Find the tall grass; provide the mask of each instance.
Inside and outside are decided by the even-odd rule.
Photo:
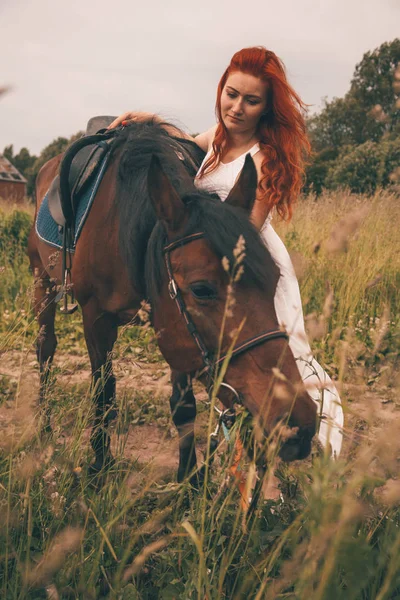
[[[399,314],[400,302],[399,286],[400,280],[400,243],[398,233],[398,225],[400,218],[400,197],[385,190],[370,198],[359,197],[343,192],[332,195],[326,194],[316,199],[310,197],[301,201],[296,209],[294,218],[289,226],[280,224],[278,230],[289,250],[298,251],[303,257],[301,286],[306,312],[319,309],[325,294],[325,283],[329,282],[333,288],[336,302],[332,326],[344,327],[353,319],[380,316],[384,305],[388,304],[393,315]]]
[[[223,439],[203,493],[171,482],[171,475],[161,477],[153,461],[143,464],[127,452],[128,441],[151,416],[165,419],[169,391],[163,388],[150,400],[139,390],[119,387],[119,415],[112,438],[117,463],[99,484],[91,480],[85,467],[92,459],[87,434],[92,415],[92,402],[88,381],[68,386],[62,382],[63,368],[56,365],[58,383],[50,382],[46,399],[52,410],[53,435],[45,440],[39,437],[30,349],[36,336],[30,307],[31,285],[24,249],[25,218],[16,210],[1,211],[0,267],[0,327],[4,361],[18,351],[14,376],[4,375],[0,367],[0,507],[0,597],[6,599],[40,598],[201,599],[311,599],[386,600],[400,597],[400,486],[397,479],[400,450],[400,424],[396,418],[398,375],[400,241],[396,230],[400,215],[400,199],[382,191],[372,198],[350,196],[345,193],[302,201],[290,226],[276,225],[299,269],[305,312],[314,339],[313,347],[332,375],[338,379],[346,409],[345,448],[338,462],[316,453],[313,460],[290,465],[277,464],[270,447],[266,481],[274,471],[279,480],[283,501],[262,500],[252,518],[241,512],[239,492],[227,474],[233,456]],[[150,333],[135,328],[124,332],[116,351],[117,361],[131,352],[135,361],[160,361]],[[60,340],[59,353],[85,353],[78,315],[71,320],[59,319]],[[327,284],[334,297],[334,309],[324,328],[318,328],[327,291]],[[248,416],[239,412],[231,439],[248,429]],[[200,437],[214,427],[202,413]],[[164,426],[162,447],[171,444],[171,426]],[[381,421],[383,411],[387,418],[383,427]],[[377,404],[379,413],[368,410]]]
[[[315,315],[320,315],[328,290],[332,291],[334,305],[325,335],[314,341],[314,351],[323,362],[329,365],[335,376],[343,366],[343,343],[347,345],[347,364],[358,360],[369,363],[388,358],[391,364],[396,360],[400,345],[400,239],[397,232],[400,219],[400,196],[386,191],[380,191],[372,197],[357,196],[344,192],[324,195],[317,199],[310,197],[301,200],[290,225],[278,224],[278,231],[292,255],[299,274],[303,301],[303,306],[311,337],[315,328]],[[384,332],[382,339],[378,340],[380,333]]]

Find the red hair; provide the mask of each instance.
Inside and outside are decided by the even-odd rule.
[[[290,219],[293,205],[300,191],[303,181],[305,159],[310,151],[310,145],[307,137],[304,117],[306,106],[287,81],[283,63],[273,52],[261,47],[244,48],[234,54],[218,85],[217,91],[216,110],[218,124],[212,146],[213,152],[202,168],[198,176],[200,177],[214,170],[220,162],[228,141],[228,133],[221,116],[221,95],[229,75],[238,71],[255,76],[267,82],[267,103],[266,112],[260,119],[257,132],[260,147],[264,157],[262,163],[262,174],[258,189],[262,200],[271,210],[274,206],[282,219]]]

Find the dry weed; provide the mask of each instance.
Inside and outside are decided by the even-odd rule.
[[[34,476],[36,472],[40,470],[43,466],[47,465],[52,457],[55,449],[51,446],[49,446],[40,452],[33,452],[27,455],[24,454],[16,468],[16,473],[19,480],[26,480]]]
[[[333,291],[329,283],[327,283],[327,291],[323,305],[322,314],[318,315],[315,313],[311,313],[305,317],[305,325],[309,340],[311,341],[323,338],[327,332],[329,320],[332,314],[334,303],[334,296]]]
[[[126,569],[123,575],[123,581],[126,582],[133,576],[138,574],[143,567],[148,558],[154,554],[159,552],[163,549],[173,540],[174,536],[168,535],[163,538],[151,543],[144,548],[135,558],[131,566]]]
[[[390,312],[389,307],[390,306],[386,305],[383,312],[382,316],[379,320],[379,327],[375,330],[371,332],[371,336],[374,342],[374,345],[372,353],[377,354],[389,329],[390,325]]]
[[[326,250],[330,253],[347,252],[349,247],[350,240],[365,219],[370,209],[367,205],[365,205],[351,212],[337,222],[332,229],[329,238],[325,243]]]
[[[400,505],[400,481],[396,479],[388,479],[384,485],[380,487],[375,489],[374,495],[378,502],[379,502],[390,508]]]
[[[34,417],[32,407],[26,403],[7,410],[3,406],[0,410],[0,429],[1,433],[0,440],[0,449],[9,454],[14,452],[25,444],[35,436],[37,432],[37,424]]]
[[[53,539],[48,549],[46,550],[41,559],[35,567],[31,568],[26,576],[26,580],[29,585],[33,587],[41,587],[50,584],[52,577],[61,569],[64,564],[66,557],[70,554],[77,551],[81,545],[83,534],[83,530],[79,528],[67,527]]]
[[[309,261],[299,252],[295,251],[290,251],[290,256],[295,273],[298,280],[301,281],[305,275],[307,271],[309,265]]]

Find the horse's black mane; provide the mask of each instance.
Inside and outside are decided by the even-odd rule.
[[[198,190],[194,187],[193,178],[202,158],[200,149],[192,142],[172,137],[156,123],[135,123],[120,132],[115,141],[115,150],[120,149],[116,203],[119,219],[119,231],[120,249],[135,288],[142,286],[143,295],[151,300],[158,296],[165,274],[163,248],[166,242],[166,236],[163,224],[158,222],[148,193],[147,178],[152,155],[157,155],[168,178],[189,209],[190,215],[185,235],[202,230],[216,255],[222,259],[225,255],[233,265],[233,251],[240,235],[244,236],[246,245],[243,276],[240,284],[247,286],[255,286],[273,292],[276,286],[278,271],[272,258],[243,211],[220,201],[216,196]]]

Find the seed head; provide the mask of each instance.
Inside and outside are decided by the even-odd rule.
[[[224,270],[229,273],[230,269],[230,264],[228,259],[225,255],[222,259],[222,265]]]
[[[238,239],[238,241],[233,251],[233,255],[236,260],[236,265],[238,265],[242,263],[245,257],[245,249],[246,245],[245,242],[245,238],[241,234]]]
[[[27,583],[35,587],[40,587],[50,583],[52,577],[64,564],[66,557],[71,553],[77,551],[81,543],[83,535],[83,530],[79,528],[67,527],[53,539],[48,549],[46,550],[38,564],[26,575]]]

